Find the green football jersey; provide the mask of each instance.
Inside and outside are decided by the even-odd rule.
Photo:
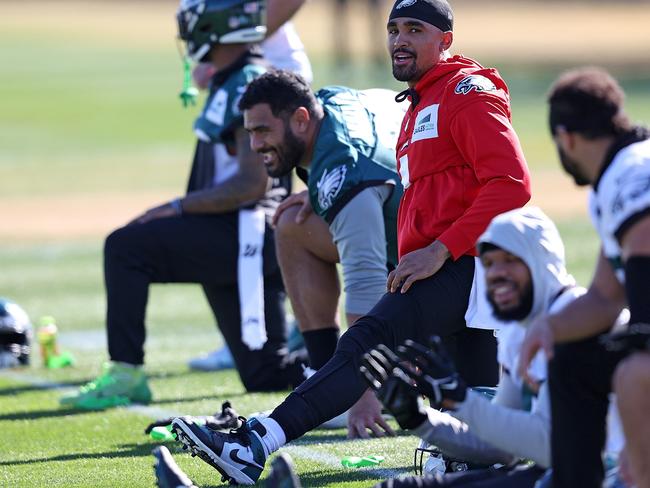
[[[234,130],[242,124],[243,118],[238,106],[240,100],[246,89],[248,83],[265,72],[266,68],[260,64],[247,64],[233,71],[219,84],[220,79],[213,83],[203,110],[194,123],[194,132],[199,139],[205,142],[231,144],[233,140]]]
[[[342,208],[355,196],[366,188],[386,184],[392,185],[394,190],[383,208],[385,229],[387,240],[387,255],[390,263],[397,265],[397,211],[403,190],[396,166],[395,147],[404,114],[404,107],[397,104],[394,99],[396,92],[378,89],[360,91],[344,87],[333,86],[321,89],[316,95],[323,107],[325,116],[320,127],[309,169],[308,186],[311,204],[315,212],[330,224]]]

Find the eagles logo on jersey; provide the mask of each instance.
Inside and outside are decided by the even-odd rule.
[[[492,91],[496,91],[496,87],[491,80],[481,75],[471,75],[466,77],[458,83],[455,89],[455,93],[457,94],[468,95],[473,89],[477,92]]]
[[[342,165],[329,172],[326,169],[317,183],[318,193],[318,199],[320,207],[324,210],[329,209],[332,205],[335,198],[342,189],[347,171],[346,165]]]
[[[612,202],[611,214],[616,214],[625,210],[626,204],[636,200],[650,192],[650,173],[642,175],[624,175],[618,181],[619,190],[616,194]]]

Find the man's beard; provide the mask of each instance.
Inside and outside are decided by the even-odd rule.
[[[272,177],[281,177],[290,173],[292,169],[299,165],[300,162],[303,158],[306,151],[306,144],[295,136],[287,123],[285,127],[284,137],[281,148],[276,148],[277,160],[277,166],[274,170],[267,169],[267,173]]]
[[[533,304],[533,292],[532,285],[529,283],[522,292],[519,297],[519,304],[513,308],[506,310],[500,310],[488,292],[487,295],[487,299],[493,309],[493,314],[499,321],[520,321],[525,319],[531,312]]]
[[[402,66],[398,67],[394,63],[392,67],[392,72],[394,77],[397,81],[404,82],[408,82],[412,80],[418,75],[417,68],[415,61],[407,66]]]
[[[583,173],[578,163],[566,154],[566,153],[562,148],[558,146],[557,150],[558,150],[560,162],[565,172],[569,174],[573,179],[577,186],[588,186],[591,182]]]
[[[417,60],[417,56],[415,52],[403,48],[399,48],[392,53],[392,72],[394,77],[397,81],[404,82],[408,82],[414,79],[418,76],[418,70],[416,60]],[[402,52],[412,56],[412,62],[407,66],[396,66],[394,60],[394,56],[400,52]]]

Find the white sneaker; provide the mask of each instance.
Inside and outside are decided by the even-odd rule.
[[[219,349],[202,356],[192,359],[187,363],[191,370],[207,371],[216,371],[235,368],[234,361],[231,352],[226,345]]]

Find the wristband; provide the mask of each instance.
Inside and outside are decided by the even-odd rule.
[[[174,211],[176,215],[181,215],[183,214],[183,210],[181,200],[180,198],[175,198],[177,199],[171,200],[169,204]]]

